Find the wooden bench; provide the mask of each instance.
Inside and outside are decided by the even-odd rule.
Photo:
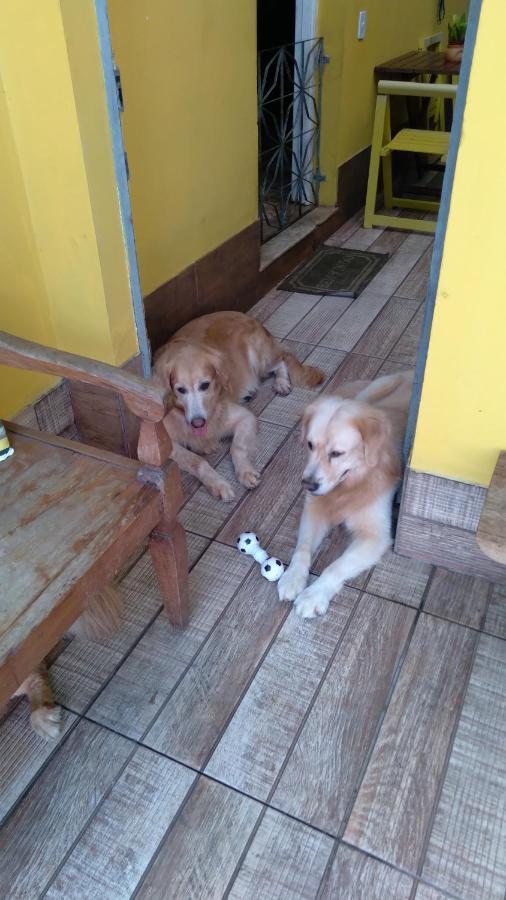
[[[168,407],[163,389],[154,384],[105,364],[46,348],[0,332],[0,364],[44,372],[110,388],[120,393],[129,409],[141,419],[137,461],[10,423],[4,423],[15,454],[0,463],[0,703],[8,699],[83,612],[90,598],[109,582],[147,538],[167,615],[174,626],[183,626],[189,617],[187,539],[176,517],[183,499],[178,468],[170,461],[171,443],[162,421]]]

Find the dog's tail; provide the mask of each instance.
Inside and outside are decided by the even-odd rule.
[[[313,366],[301,364],[297,358],[291,353],[283,349],[283,359],[287,366],[290,379],[293,386],[313,389],[322,384],[325,380],[325,375],[321,370]]]
[[[90,640],[105,640],[117,631],[121,624],[121,616],[122,602],[120,593],[116,585],[111,584],[105,586],[95,595],[90,598],[82,613],[69,629],[67,633],[81,639]]]
[[[387,375],[374,380],[356,395],[356,399],[365,401],[369,403],[373,403],[390,395],[402,385],[406,383],[407,376],[412,376],[412,373],[407,371],[389,375]]]

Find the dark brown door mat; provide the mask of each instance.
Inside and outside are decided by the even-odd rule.
[[[315,294],[323,294],[356,298],[360,294],[388,260],[390,255],[366,251],[329,247],[322,247],[308,260],[295,269],[290,275],[278,288],[285,291]]]

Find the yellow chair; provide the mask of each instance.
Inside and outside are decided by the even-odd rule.
[[[364,227],[387,226],[427,233],[435,233],[436,222],[420,219],[415,219],[402,216],[384,215],[375,212],[380,160],[382,164],[383,175],[384,205],[387,209],[396,208],[428,212],[439,212],[439,202],[426,200],[403,198],[393,196],[392,176],[392,151],[400,151],[444,157],[448,154],[450,133],[446,132],[407,128],[400,130],[392,139],[390,117],[390,96],[396,96],[451,99],[456,99],[457,85],[433,84],[426,84],[415,82],[400,82],[383,80],[378,83],[378,92],[374,124],[364,223]]]

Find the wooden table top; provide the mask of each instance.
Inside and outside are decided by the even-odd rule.
[[[45,627],[45,622],[66,596],[121,537],[128,534],[141,519],[144,535],[148,534],[160,519],[160,500],[158,491],[136,480],[140,463],[90,448],[90,456],[82,445],[45,435],[15,425],[16,431],[7,430],[15,454],[0,464],[0,681],[4,664],[33,632]],[[113,463],[105,464],[109,456]]]
[[[450,63],[445,60],[445,54],[441,52],[427,51],[409,51],[409,52],[379,65],[375,67],[375,75],[384,78],[388,78],[394,75],[402,75],[406,77],[413,77],[426,74],[435,75],[458,76],[460,72],[460,63]]]

